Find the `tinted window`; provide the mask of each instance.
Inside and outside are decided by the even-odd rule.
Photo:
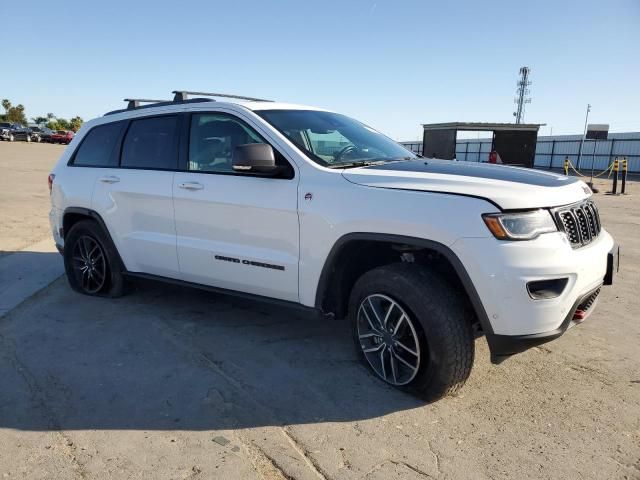
[[[125,137],[123,144],[121,162],[121,167],[164,169],[175,169],[177,165],[176,139],[177,121],[177,115],[141,119],[132,121]]]
[[[232,156],[235,146],[253,143],[265,143],[261,137],[253,130],[242,122],[224,114],[211,114],[196,114],[192,116],[189,147],[189,170],[219,172],[233,172],[232,163]]]
[[[123,124],[119,122],[94,127],[88,133],[83,140],[76,153],[73,163],[75,165],[108,167],[117,165],[117,157],[114,151]]]

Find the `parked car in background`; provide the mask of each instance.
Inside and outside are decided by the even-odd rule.
[[[29,142],[40,142],[41,140],[40,131],[39,127],[28,127],[20,126],[20,128],[13,130],[13,134],[14,140],[17,140]]]
[[[41,141],[47,143],[51,143],[51,139],[55,132],[49,128],[47,127],[37,127],[39,131],[39,135],[41,139]]]
[[[56,143],[68,145],[74,137],[74,132],[70,131],[59,130],[52,134],[51,139],[51,143]]]
[[[14,141],[15,137],[14,132],[18,129],[22,128],[22,125],[15,123],[6,122],[2,122],[0,125],[0,140]]]

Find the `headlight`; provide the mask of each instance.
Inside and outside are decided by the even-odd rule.
[[[538,210],[529,212],[494,214],[485,214],[482,216],[485,223],[493,235],[500,240],[528,240],[537,238],[540,234],[557,231],[556,225],[550,213],[546,210]]]

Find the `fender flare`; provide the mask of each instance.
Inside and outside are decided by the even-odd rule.
[[[337,258],[341,250],[348,242],[360,240],[402,244],[424,248],[435,251],[445,257],[453,267],[471,303],[473,309],[487,339],[493,337],[493,330],[485,309],[474,285],[465,267],[458,257],[448,246],[436,241],[413,237],[391,234],[359,232],[353,232],[340,237],[334,244],[325,261],[317,286],[315,300],[315,307],[321,311],[324,296],[328,290],[332,272]]]

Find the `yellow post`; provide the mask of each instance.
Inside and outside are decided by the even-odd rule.
[[[617,157],[614,161],[613,170],[613,179],[612,194],[617,194],[618,171],[619,169],[619,161]]]
[[[622,163],[622,179],[621,190],[621,194],[625,194],[626,186],[626,182],[627,172],[628,168],[627,157],[624,157]]]
[[[567,175],[568,175],[569,167],[569,160],[568,156],[566,156],[564,162],[564,174]]]

